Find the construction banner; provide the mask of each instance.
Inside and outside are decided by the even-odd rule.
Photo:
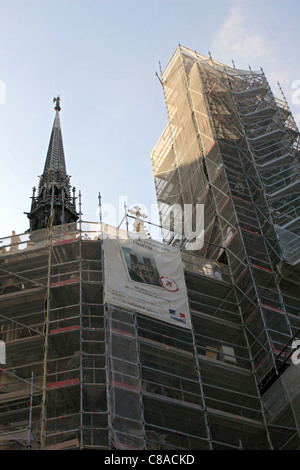
[[[176,247],[166,246],[158,242],[146,239],[130,239],[124,240],[107,238],[103,242],[105,261],[105,286],[104,290],[106,303],[126,308],[169,323],[189,329],[191,328],[188,300],[180,251]]]

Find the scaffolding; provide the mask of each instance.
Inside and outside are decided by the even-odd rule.
[[[290,220],[298,217],[297,169],[298,133],[286,102],[274,99],[263,72],[243,71],[231,68],[179,46],[162,76],[169,122],[152,154],[153,168],[165,244],[179,245],[186,285],[191,319],[191,330],[135,311],[105,302],[106,278],[103,240],[106,235],[119,236],[122,229],[110,227],[102,222],[100,209],[100,223],[82,221],[81,214],[78,222],[53,226],[51,221],[46,229],[0,238],[0,339],[6,344],[6,363],[0,369],[0,450],[59,450],[67,449],[134,450],[254,450],[300,448],[298,391],[291,386],[299,382],[299,368],[292,363],[292,340],[296,338],[300,329],[298,284],[297,272],[285,276],[291,261],[286,256],[288,246],[297,267],[297,258],[290,240],[299,235],[297,225]],[[205,234],[202,248],[188,251],[190,239],[184,238],[178,240],[176,210],[170,225],[170,206],[204,204]],[[275,160],[284,166],[279,172]],[[128,225],[122,236],[129,237]],[[126,208],[125,223],[130,216]]]
[[[152,153],[153,172],[162,225],[166,227],[165,242],[175,243],[169,228],[170,204],[204,204],[205,230],[205,242],[198,255],[227,264],[229,271],[257,385],[261,395],[271,384],[270,380],[281,373],[278,357],[284,362],[283,351],[297,329],[300,301],[295,288],[299,283],[298,264],[299,252],[296,247],[299,243],[299,132],[285,99],[275,99],[263,71],[246,71],[227,66],[179,45],[161,77],[169,122]],[[181,246],[187,245],[183,238]]]
[[[257,389],[228,266],[200,256],[182,251],[182,255],[193,328],[189,330],[148,317],[140,313],[103,303],[103,291],[104,287],[102,237],[99,224],[80,222],[37,232],[14,235],[18,240],[7,237],[0,240],[5,247],[0,257],[1,273],[0,313],[1,337],[7,347],[7,363],[1,370],[0,383],[1,418],[0,423],[0,449],[119,449],[175,450],[180,449],[265,449],[269,446],[260,397]]]
[[[91,445],[105,447],[102,426],[106,416],[105,382],[105,356],[104,313],[102,301],[102,270],[100,245],[83,242],[75,223],[26,234],[18,235],[19,244],[11,244],[9,238],[1,239],[6,250],[1,256],[1,334],[7,350],[7,364],[1,371],[1,448],[43,448],[47,449],[74,448]],[[30,432],[32,442],[28,442],[28,409],[32,411],[32,421]],[[32,401],[29,396],[31,381],[33,385]],[[85,393],[83,398],[82,391],[83,380],[85,384]]]

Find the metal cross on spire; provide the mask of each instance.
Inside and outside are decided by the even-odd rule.
[[[54,96],[53,101],[53,103],[56,103],[56,105],[54,109],[55,111],[59,111],[61,110],[60,103],[61,100],[59,95],[55,98]]]

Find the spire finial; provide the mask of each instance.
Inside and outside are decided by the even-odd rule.
[[[53,102],[57,104],[56,105],[54,109],[56,111],[60,111],[61,109],[60,104],[60,100],[61,102],[60,96],[59,96],[55,98],[53,98]]]

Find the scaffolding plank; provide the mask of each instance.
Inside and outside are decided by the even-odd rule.
[[[80,327],[80,325],[75,325],[71,326],[57,329],[50,330],[49,334],[54,334],[66,332],[71,331],[78,330]]]
[[[77,447],[79,444],[79,439],[77,438],[75,438],[73,439],[59,443],[48,446],[44,449],[49,450],[60,450],[73,447]]]
[[[78,282],[79,281],[79,277],[75,277],[77,278],[71,278],[66,280],[53,283],[51,283],[51,287],[55,287],[64,286],[69,284]]]
[[[75,379],[70,379],[62,381],[55,382],[47,384],[47,389],[49,389],[60,388],[69,386],[80,383],[78,378],[73,378]]]

